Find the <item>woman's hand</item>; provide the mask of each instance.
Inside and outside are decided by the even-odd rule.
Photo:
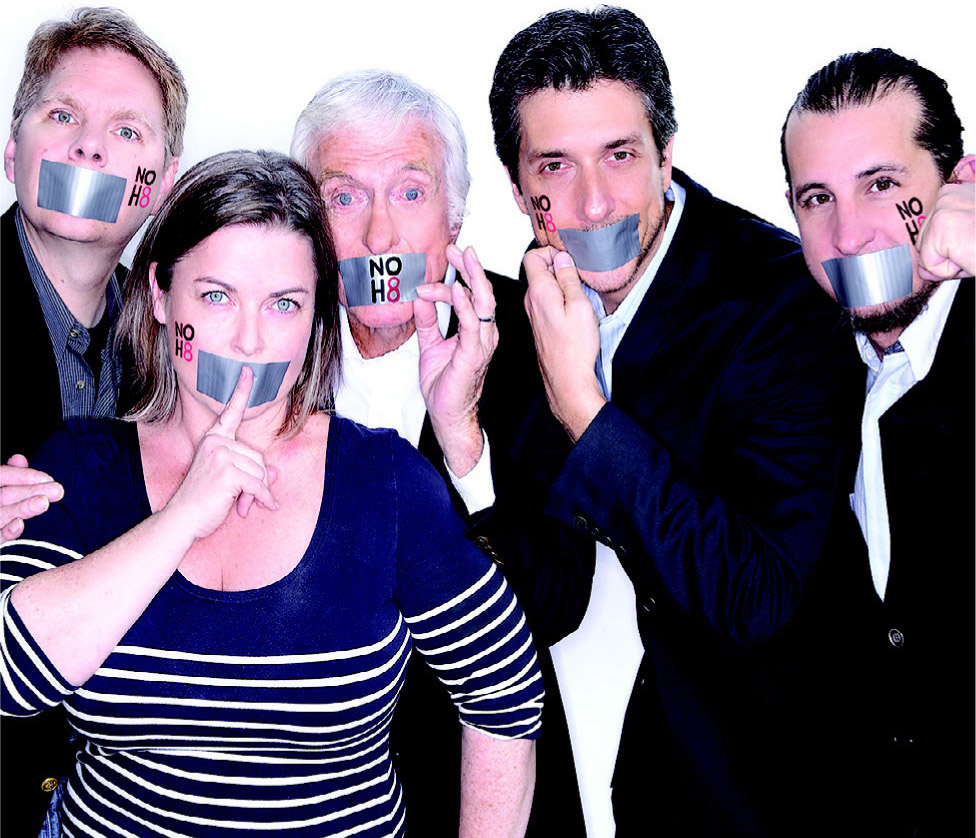
[[[172,514],[178,514],[195,539],[204,538],[217,530],[235,505],[241,516],[245,517],[253,501],[270,511],[279,507],[268,487],[276,475],[273,468],[266,466],[262,454],[236,439],[236,434],[242,420],[253,383],[253,371],[245,365],[232,395],[220,416],[198,445],[186,476],[165,507]]]

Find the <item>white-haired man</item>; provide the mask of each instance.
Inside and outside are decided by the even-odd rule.
[[[465,139],[457,116],[441,99],[399,74],[373,71],[339,76],[320,90],[297,119],[291,154],[308,168],[320,185],[340,261],[342,379],[335,395],[335,411],[370,427],[392,427],[415,446],[444,474],[459,511],[472,522],[471,534],[491,558],[508,570],[481,522],[498,518],[495,483],[512,483],[515,422],[542,391],[519,282],[484,272],[473,249],[457,247],[470,180]],[[460,763],[457,715],[425,666],[413,662],[391,737],[407,801],[409,832],[427,836],[458,834],[458,808],[445,795],[456,783]],[[582,835],[580,804],[572,805],[575,786],[564,720],[550,690],[546,711],[546,734],[539,752],[539,781],[530,832],[538,823],[540,834]]]

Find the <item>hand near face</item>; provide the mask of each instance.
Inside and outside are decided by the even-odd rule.
[[[434,431],[451,471],[458,476],[464,476],[480,459],[483,447],[482,435],[477,409],[487,369],[498,342],[498,331],[494,321],[495,301],[491,286],[473,248],[469,247],[464,251],[452,244],[446,248],[447,258],[467,287],[457,280],[451,287],[438,283],[421,285],[418,289],[419,299],[414,302],[414,317],[420,345],[420,383]],[[435,301],[452,303],[459,323],[458,333],[449,338],[443,338],[437,322]]]
[[[27,459],[21,455],[13,455],[6,465],[0,465],[0,543],[16,538],[23,532],[25,520],[43,513],[49,508],[50,503],[61,500],[64,495],[63,487],[44,472],[29,468]]]
[[[277,509],[278,505],[270,491],[269,485],[276,475],[275,469],[265,465],[263,455],[235,438],[244,414],[253,382],[253,373],[249,367],[244,367],[233,394],[212,428],[200,441],[186,476],[167,505],[167,509],[177,511],[188,521],[194,538],[203,538],[217,530],[235,505],[240,516],[245,516],[254,502],[269,510]]]
[[[575,443],[606,402],[596,377],[595,368],[600,346],[598,323],[593,308],[583,291],[578,273],[569,254],[548,247],[528,251],[523,260],[529,287],[525,300],[526,309],[532,326],[537,355],[551,409]]]
[[[918,241],[919,263],[919,273],[922,278],[932,280],[954,279],[962,276],[973,277],[976,272],[976,256],[973,251],[976,238],[976,187],[974,183],[974,172],[976,161],[971,154],[962,160],[956,167],[949,182],[940,189],[935,203],[923,227]]]

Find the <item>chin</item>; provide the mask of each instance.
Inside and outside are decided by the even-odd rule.
[[[86,243],[105,239],[118,228],[118,222],[111,224],[107,222],[73,216],[51,210],[45,210],[34,225],[38,230],[64,239],[81,243]]]
[[[617,292],[627,287],[635,278],[635,272],[641,257],[638,257],[611,271],[599,272],[580,270],[579,274],[582,282],[593,290],[601,294]]]

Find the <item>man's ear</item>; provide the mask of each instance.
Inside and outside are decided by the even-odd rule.
[[[166,166],[164,174],[160,182],[160,187],[156,195],[156,199],[152,211],[154,214],[158,210],[161,203],[173,188],[178,170],[179,164],[179,157],[173,157]]]
[[[663,190],[665,191],[670,188],[672,176],[672,158],[674,137],[672,136],[661,153],[661,160],[662,180]]]
[[[966,155],[955,166],[949,179],[949,183],[976,183],[976,156],[972,155]]]
[[[456,244],[462,226],[462,222],[460,222],[451,225],[449,229],[450,244]]]
[[[522,192],[518,184],[516,179],[512,177],[512,173],[508,167],[506,167],[506,172],[508,175],[512,189],[513,196],[521,212],[526,215],[530,214]]]
[[[11,183],[15,183],[15,163],[16,141],[12,135],[9,139],[4,152],[4,165],[6,176]]]
[[[156,321],[165,326],[167,322],[167,313],[165,303],[165,299],[166,293],[159,287],[156,276],[158,262],[152,262],[149,267],[149,275],[150,287],[153,303],[153,313]]]
[[[789,187],[784,194],[788,204],[791,212],[794,218],[796,217],[795,208],[794,203],[792,197],[792,191]]]

